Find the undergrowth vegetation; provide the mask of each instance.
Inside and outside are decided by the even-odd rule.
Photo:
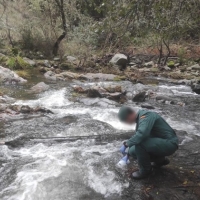
[[[6,0],[0,2],[0,40],[0,47],[6,49],[9,47],[21,49],[24,56],[31,57],[35,56],[40,58],[58,56],[62,58],[65,55],[72,55],[84,60],[89,58],[93,55],[102,54],[119,51],[126,51],[128,47],[150,47],[160,56],[158,63],[165,62],[162,64],[167,64],[167,58],[173,54],[173,44],[199,45],[200,31],[200,18],[198,14],[200,11],[200,0],[176,0],[178,1],[170,0],[77,0],[72,1],[68,0]],[[20,55],[14,55],[7,61],[7,65],[13,69],[22,69],[27,67],[26,63],[21,59]],[[174,53],[180,58],[181,63],[185,62],[184,58],[187,53],[183,46]]]

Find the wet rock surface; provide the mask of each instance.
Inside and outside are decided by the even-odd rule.
[[[20,77],[14,72],[8,69],[9,68],[5,68],[1,66],[0,67],[0,83],[3,84],[23,84],[27,82],[28,81]]]
[[[119,69],[125,69],[129,61],[127,56],[123,54],[119,53],[117,54],[115,54],[110,61],[110,63],[115,64],[113,65],[117,65],[121,68]]]
[[[45,91],[49,89],[51,87],[43,82],[41,82],[32,87],[31,88],[29,92],[32,93],[40,93]]]
[[[38,199],[65,199],[69,197],[73,200],[79,199],[114,200],[173,199],[195,200],[200,198],[199,190],[200,174],[199,133],[200,105],[200,97],[191,90],[190,86],[177,84],[163,80],[157,85],[134,84],[128,81],[101,81],[95,78],[100,76],[91,76],[94,78],[73,80],[74,74],[65,75],[65,82],[49,82],[50,90],[42,92],[26,99],[18,99],[1,95],[2,100],[0,104],[0,116],[5,118],[0,123],[0,139],[5,145],[0,145],[0,170],[2,175],[0,179],[0,198],[3,200],[20,198],[24,196],[33,200]],[[153,174],[145,180],[137,181],[131,179],[130,174],[138,168],[137,164],[133,159],[126,169],[122,169],[115,166],[122,157],[118,151],[123,141],[132,136],[134,127],[126,127],[117,120],[117,112],[122,102],[113,98],[122,93],[127,100],[122,103],[132,106],[136,109],[153,109],[164,117],[176,131],[180,141],[179,150],[170,158],[171,164],[161,169],[154,169]],[[140,101],[132,102],[134,96],[145,91],[145,102]],[[13,88],[17,90],[22,88]]]
[[[120,76],[112,74],[95,73],[91,73],[81,74],[68,71],[66,71],[56,74],[56,73],[52,71],[49,71],[44,74],[44,75],[46,79],[52,80],[56,81],[54,80],[68,81],[74,79],[80,80],[93,81],[111,81],[120,80],[124,80],[125,78],[124,76]]]

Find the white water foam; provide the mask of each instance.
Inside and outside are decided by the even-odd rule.
[[[172,91],[174,93],[172,94],[179,95],[179,94],[186,95],[197,95],[196,93],[192,91],[191,87],[183,85],[173,86],[172,86],[163,85],[159,86],[161,92],[163,91],[165,94],[167,90],[168,92]]]
[[[192,135],[196,135],[200,136],[200,133],[193,124],[190,124],[192,123],[188,121],[188,123],[186,122],[182,122],[174,120],[170,118],[166,118],[166,120],[174,129],[179,130],[183,130],[187,132],[187,133]]]
[[[67,179],[65,183],[66,193],[73,190],[73,185],[69,182],[78,179],[79,181],[79,187],[84,187],[78,189],[83,190],[88,186],[96,192],[101,194],[106,197],[115,194],[120,195],[124,188],[128,187],[128,182],[120,182],[114,171],[110,167],[110,162],[102,163],[106,160],[112,159],[117,150],[114,144],[109,144],[105,146],[99,145],[94,146],[93,140],[83,142],[79,141],[74,143],[55,145],[48,147],[42,144],[36,145],[30,148],[23,148],[14,152],[20,155],[22,160],[31,159],[31,161],[27,164],[23,165],[18,170],[16,178],[9,187],[0,192],[0,196],[3,196],[2,200],[35,200],[40,199],[45,200],[49,199],[47,194],[55,195],[52,190],[60,184],[58,180],[64,175]],[[48,182],[52,177],[54,180],[54,185],[48,186]],[[80,169],[77,171],[71,170],[74,168]],[[41,183],[43,187],[41,191],[40,189]],[[100,157],[97,152],[102,155]],[[78,197],[70,199],[78,199]]]
[[[128,125],[121,123],[117,117],[117,114],[119,110],[119,108],[106,108],[92,107],[88,108],[86,107],[82,107],[82,105],[75,107],[69,107],[65,109],[58,109],[54,110],[60,117],[65,116],[68,114],[75,115],[85,114],[89,114],[92,118],[93,119],[101,121],[111,125],[112,126],[116,129],[121,130],[133,130],[135,129],[135,125]]]
[[[15,105],[21,105],[38,106],[42,106],[46,108],[60,107],[65,106],[72,104],[74,103],[72,102],[71,102],[65,97],[66,93],[66,88],[63,88],[63,89],[56,91],[48,91],[41,94],[37,100],[23,100],[25,101],[20,100],[15,102]]]

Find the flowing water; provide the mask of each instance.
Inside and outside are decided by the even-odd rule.
[[[11,95],[17,99],[14,104],[18,105],[41,106],[49,109],[55,114],[31,115],[23,115],[5,122],[1,122],[0,137],[5,141],[15,140],[20,143],[14,147],[0,146],[0,200],[102,200],[104,199],[113,200],[130,199],[126,195],[126,189],[130,187],[128,178],[125,175],[125,170],[119,169],[116,165],[121,157],[118,151],[123,139],[116,139],[114,136],[129,132],[133,130],[135,126],[125,126],[118,121],[117,115],[120,105],[116,102],[105,99],[73,98],[72,93],[71,85],[76,84],[98,84],[96,83],[89,83],[74,82],[70,83],[49,83],[52,89],[39,95],[26,95],[26,88],[6,88],[12,91]],[[199,95],[194,94],[189,87],[185,86],[164,85],[152,86],[142,86],[141,84],[133,85],[129,82],[121,82],[112,84],[120,84],[130,92],[135,93],[139,90],[147,88],[159,94],[185,103],[185,106],[173,105],[165,103],[161,103],[154,100],[148,100],[156,109],[171,125],[174,128],[187,131],[188,134],[185,140],[190,140],[191,134],[200,135],[200,109],[199,107],[200,99]],[[136,109],[141,109],[140,104],[136,104],[129,100],[127,104],[132,106]],[[104,134],[110,140],[102,140]],[[111,84],[109,83],[97,83],[100,84]],[[97,139],[100,135],[101,139]]]

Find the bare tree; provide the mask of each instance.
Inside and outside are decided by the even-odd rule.
[[[66,17],[65,14],[64,7],[64,3],[63,1],[65,0],[55,0],[55,2],[57,6],[61,17],[62,23],[63,32],[58,38],[55,43],[53,47],[53,55],[56,56],[58,54],[59,46],[62,40],[66,37],[67,33]]]

